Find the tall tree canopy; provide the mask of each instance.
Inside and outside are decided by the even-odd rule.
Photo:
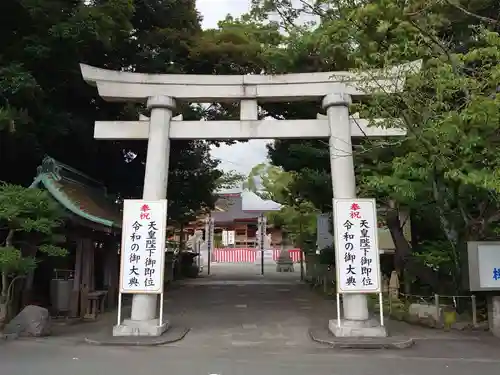
[[[397,270],[406,269],[435,287],[439,284],[436,271],[449,276],[455,286],[460,285],[460,276],[466,241],[497,238],[500,185],[497,172],[500,161],[497,155],[500,118],[500,100],[498,86],[500,70],[499,37],[499,3],[494,1],[421,1],[378,0],[367,2],[337,1],[321,1],[321,6],[311,6],[305,0],[300,8],[292,8],[289,1],[254,1],[256,16],[265,18],[266,12],[273,11],[282,16],[282,27],[289,32],[285,44],[292,46],[292,57],[299,55],[317,61],[316,70],[363,69],[385,67],[422,58],[423,66],[421,71],[409,77],[404,92],[394,96],[381,91],[369,101],[355,105],[352,111],[361,111],[362,116],[371,119],[383,117],[402,118],[408,136],[400,140],[378,139],[360,139],[355,145],[356,173],[360,196],[376,196],[387,211],[387,221],[397,248],[396,265]],[[322,140],[306,141],[277,141],[269,147],[269,156],[272,162],[297,176],[290,191],[310,200],[321,210],[331,210],[331,185],[327,142]],[[418,228],[414,243],[410,245],[404,237],[397,212],[400,207],[410,208]],[[296,27],[293,23],[302,11],[317,15],[319,22],[315,28]],[[318,104],[300,108],[301,113],[287,112],[290,117],[302,115],[309,110],[309,117],[319,111]],[[436,257],[431,253],[436,249],[444,256]]]
[[[90,1],[72,0],[5,0],[0,3],[0,12],[10,15],[0,26],[3,37],[0,43],[0,161],[3,166],[0,180],[26,185],[30,183],[44,154],[48,154],[104,182],[110,190],[124,197],[140,197],[142,188],[146,148],[146,142],[119,141],[109,142],[93,140],[93,125],[95,120],[136,119],[143,108],[137,106],[102,102],[94,88],[87,85],[81,77],[79,63],[86,63],[104,68],[152,73],[199,73],[199,63],[194,60],[193,47],[201,36],[200,17],[195,8],[195,0],[96,0]],[[172,143],[169,185],[170,216],[177,220],[190,215],[202,206],[211,205],[213,201],[212,191],[221,172],[216,170],[217,161],[210,159],[208,143],[197,141],[180,141]],[[199,119],[204,113],[197,108],[182,105],[178,110],[188,119]]]

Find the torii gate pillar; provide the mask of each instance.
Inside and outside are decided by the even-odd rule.
[[[175,107],[175,100],[168,96],[154,96],[148,98],[147,107],[151,111],[145,172],[143,192],[143,200],[158,200],[167,198],[167,194],[170,148],[170,125],[172,118],[172,113]],[[160,336],[168,327],[168,322],[163,322],[160,326],[160,319],[156,316],[158,300],[158,294],[133,294],[131,317],[113,328],[113,335],[118,336]]]
[[[350,121],[349,116],[349,106],[351,102],[351,96],[342,91],[329,94],[323,98],[322,106],[326,110],[330,130],[329,145],[331,176],[334,198],[356,198],[356,186]],[[377,322],[369,319],[369,314],[366,294],[343,294],[343,321],[339,328],[336,319],[329,321],[329,328],[336,337],[375,337],[387,337],[387,330]]]

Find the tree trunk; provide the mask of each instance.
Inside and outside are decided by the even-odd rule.
[[[8,274],[7,270],[3,270],[1,273],[1,278],[2,284],[1,291],[0,302],[5,303],[9,302],[8,301],[8,293],[9,285]],[[10,229],[6,237],[5,242],[5,246],[8,247],[12,247],[13,245],[14,230]]]
[[[431,286],[435,291],[440,287],[439,278],[437,272],[426,266],[414,258],[412,254],[412,249],[404,234],[400,220],[398,208],[392,208],[388,210],[386,221],[391,234],[395,247],[394,267],[400,276],[404,270],[412,275],[418,277],[423,282]]]
[[[8,317],[9,297],[9,283],[7,270],[2,270],[1,275],[1,282],[0,307],[0,329],[2,329]],[[14,230],[10,229],[6,237],[5,242],[6,247],[11,247],[13,243]]]
[[[33,284],[36,267],[28,271],[25,278],[24,282],[22,283],[22,287],[15,290],[16,295],[15,298],[19,300],[18,308],[22,308],[27,305],[32,301],[33,293]],[[38,250],[38,246],[35,246],[31,244],[27,244],[21,247],[22,257],[31,257],[36,258]]]

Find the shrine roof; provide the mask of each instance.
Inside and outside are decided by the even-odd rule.
[[[107,193],[105,186],[99,182],[68,166],[50,157],[45,157],[37,170],[37,176],[31,187],[42,187],[46,189],[56,201],[72,214],[93,224],[97,224],[97,227],[107,231],[113,228],[117,229],[121,228],[122,216],[120,208]]]
[[[247,191],[241,192],[235,192],[231,191],[226,193],[222,192],[218,193],[219,197],[215,205],[215,210],[211,212],[211,215],[214,219],[215,223],[228,223],[236,221],[251,221],[256,220],[263,213],[270,211],[278,210],[282,207],[275,202],[263,200],[259,196],[252,192]]]
[[[215,210],[210,213],[213,218],[215,223],[223,223],[232,222],[238,219],[256,219],[259,215],[255,213],[247,213],[242,210],[242,199],[240,193],[231,193],[227,194],[219,194],[219,197],[215,205]]]

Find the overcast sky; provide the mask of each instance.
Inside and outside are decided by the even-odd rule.
[[[230,146],[222,145],[221,147],[212,149],[212,155],[221,161],[220,168],[224,170],[235,170],[241,173],[248,174],[253,166],[266,160],[267,154],[266,143],[270,141],[262,140],[252,140],[245,143],[240,143]],[[218,21],[225,18],[227,14],[237,17],[249,10],[250,0],[197,0],[197,5],[198,11],[203,15],[203,22],[202,24],[204,28],[216,28]]]

